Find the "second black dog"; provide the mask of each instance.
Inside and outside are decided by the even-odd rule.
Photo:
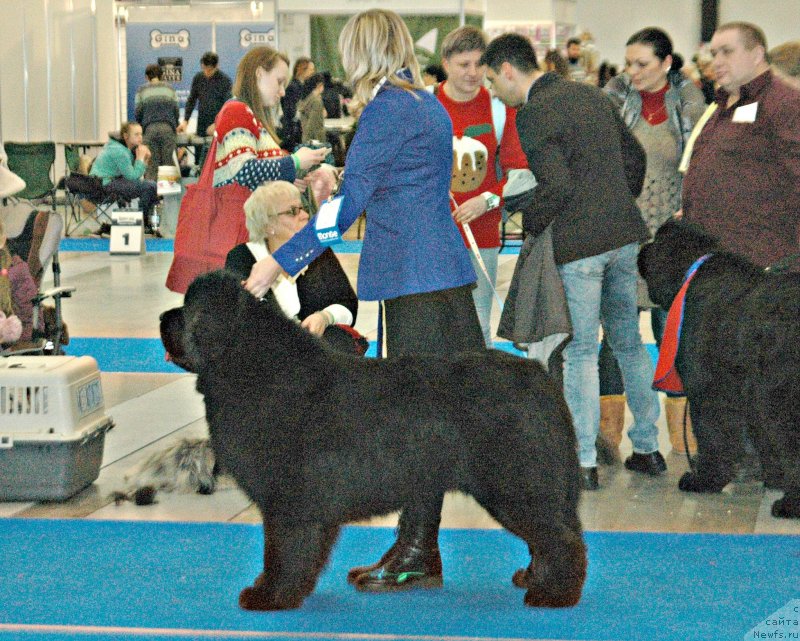
[[[651,300],[667,310],[684,282],[686,271],[699,257],[710,254],[691,281],[686,294],[683,321],[675,364],[688,396],[691,420],[698,444],[697,471],[687,472],[680,480],[681,490],[697,492],[718,492],[735,477],[735,463],[743,456],[743,434],[748,430],[759,452],[766,481],[785,490],[785,496],[772,505],[773,516],[800,518],[800,318],[800,274],[772,274],[741,257],[720,250],[715,239],[692,225],[671,221],[659,229],[652,243],[644,246],[639,257],[639,269],[648,286]]]
[[[273,303],[256,301],[229,273],[217,272],[199,277],[187,291],[184,307],[168,312],[162,320],[163,339],[198,376],[198,390],[204,395],[212,445],[220,462],[261,510],[264,523],[264,569],[253,585],[241,591],[239,604],[248,610],[296,609],[313,590],[342,524],[395,510],[451,489],[470,494],[501,524],[528,543],[532,558],[528,567],[514,574],[514,583],[527,588],[524,602],[531,606],[560,607],[575,605],[580,597],[586,571],[586,555],[578,513],[580,482],[574,431],[564,399],[538,364],[492,350],[450,358],[412,357],[379,360],[358,358],[334,352],[286,317]],[[182,331],[183,351],[169,331]]]

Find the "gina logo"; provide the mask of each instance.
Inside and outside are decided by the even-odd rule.
[[[243,48],[247,48],[252,45],[272,45],[274,42],[274,29],[266,32],[253,32],[248,29],[242,29],[240,32],[240,46]]]
[[[184,29],[174,33],[168,33],[155,29],[150,32],[150,47],[156,49],[165,46],[177,46],[183,49],[188,48],[190,43],[190,34],[188,30]]]

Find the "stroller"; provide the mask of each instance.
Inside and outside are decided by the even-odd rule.
[[[7,245],[10,251],[25,260],[39,292],[33,300],[34,309],[33,320],[33,336],[31,341],[19,341],[0,351],[0,355],[41,354],[58,355],[63,353],[62,346],[69,344],[69,335],[62,317],[62,298],[70,297],[75,287],[60,286],[61,272],[58,257],[58,248],[63,232],[63,222],[60,216],[52,211],[29,211],[18,206],[1,208],[8,235]],[[53,287],[43,291],[41,287],[43,277],[48,267],[52,267]],[[53,299],[53,305],[44,305],[47,299]]]

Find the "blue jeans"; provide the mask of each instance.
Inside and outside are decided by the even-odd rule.
[[[628,403],[634,418],[634,424],[628,431],[635,452],[645,454],[658,450],[656,421],[660,411],[657,394],[651,388],[655,368],[641,340],[637,307],[637,267],[638,243],[631,244],[599,255],[559,265],[573,327],[573,338],[564,351],[564,392],[573,420],[578,440],[580,465],[584,467],[596,467],[595,441],[599,431],[600,408],[599,404],[598,335],[601,322],[621,369]]]
[[[477,276],[477,285],[472,291],[473,298],[486,345],[489,349],[493,347],[491,324],[491,314],[494,297],[492,287],[496,286],[499,250],[498,248],[480,248],[479,252],[491,280],[491,287],[470,248],[469,252],[470,257]]]

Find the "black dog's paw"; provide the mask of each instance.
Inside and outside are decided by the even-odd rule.
[[[257,585],[252,587],[248,586],[241,591],[239,597],[239,606],[243,609],[251,611],[270,611],[296,609],[302,605],[303,597],[294,597],[286,599],[280,599],[272,592],[259,587]]]
[[[789,498],[785,497],[774,502],[771,509],[772,516],[778,518],[800,518],[800,498]]]
[[[710,483],[704,480],[698,475],[692,472],[686,472],[681,478],[679,482],[679,489],[686,492],[709,493],[718,493],[724,488],[717,483]]]
[[[512,583],[515,587],[522,588],[528,588],[530,583],[530,575],[531,573],[529,568],[520,568],[513,574],[512,579]]]
[[[574,606],[579,602],[582,590],[580,586],[577,586],[572,589],[560,591],[554,591],[546,590],[542,585],[529,588],[525,595],[524,600],[525,605],[532,607],[561,608]]]

